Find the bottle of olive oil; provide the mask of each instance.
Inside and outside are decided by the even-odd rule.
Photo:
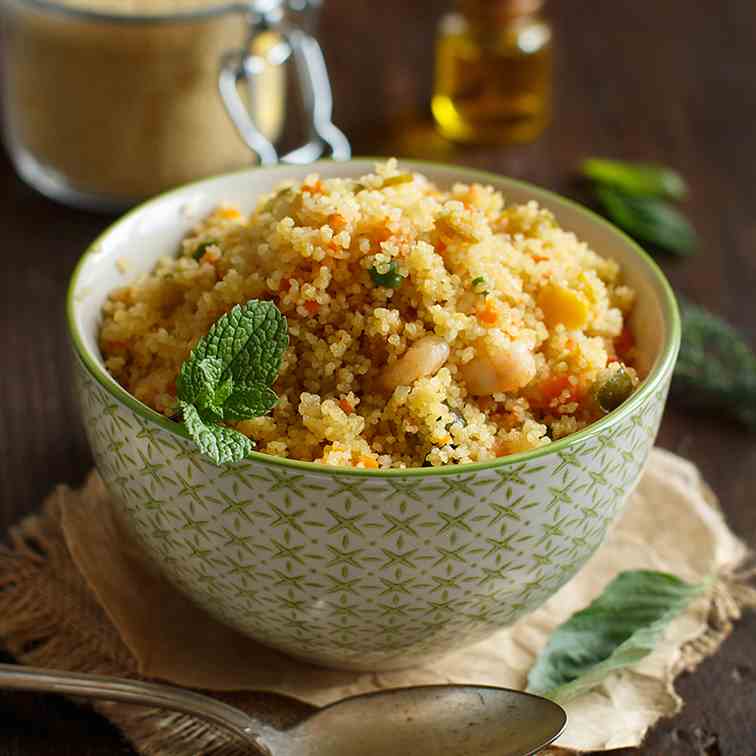
[[[457,0],[457,11],[446,15],[441,20],[437,40],[435,81],[432,110],[440,132],[450,140],[467,143],[503,144],[535,140],[550,119],[552,79],[552,32],[549,24],[540,14],[545,0]]]

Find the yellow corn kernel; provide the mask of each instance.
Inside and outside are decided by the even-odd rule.
[[[587,324],[590,311],[590,304],[585,295],[558,284],[548,284],[539,293],[537,302],[539,307],[543,312],[547,326],[552,327],[560,323],[564,325],[568,330],[575,330],[583,328]]]

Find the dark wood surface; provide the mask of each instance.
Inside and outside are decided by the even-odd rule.
[[[694,260],[659,259],[676,288],[727,316],[756,342],[756,207],[753,202],[756,179],[756,4],[751,0],[696,2],[689,0],[554,0],[551,11],[559,38],[555,122],[537,144],[509,149],[454,149],[434,136],[425,113],[432,77],[432,44],[435,22],[445,5],[432,0],[364,2],[326,0],[321,31],[335,90],[337,121],[351,137],[357,154],[394,154],[463,163],[522,178],[582,199],[572,175],[575,165],[588,154],[663,161],[680,168],[694,188],[686,207],[702,238],[702,251]],[[104,217],[66,209],[43,198],[17,180],[4,153],[0,153],[0,526],[0,531],[34,508],[56,482],[79,483],[92,463],[71,395],[63,302],[67,279],[82,249],[109,221]],[[756,615],[745,616],[718,654],[677,684],[687,706],[679,716],[654,728],[642,752],[667,756],[756,756]],[[756,547],[756,436],[711,417],[696,416],[671,405],[664,420],[659,443],[694,460],[719,495],[732,529]],[[93,755],[131,753],[116,732],[102,720],[63,701],[0,693],[0,754]]]

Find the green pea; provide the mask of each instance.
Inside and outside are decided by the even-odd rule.
[[[374,284],[379,287],[396,289],[400,287],[402,283],[402,277],[397,271],[397,264],[392,260],[389,264],[388,269],[385,273],[381,273],[374,267],[370,268],[369,273]]]
[[[611,376],[601,385],[597,387],[595,394],[597,402],[601,409],[606,413],[611,412],[622,404],[633,393],[633,382],[631,377],[624,369],[620,369]]]

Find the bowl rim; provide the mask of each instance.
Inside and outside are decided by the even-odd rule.
[[[550,454],[556,454],[567,448],[599,435],[633,413],[663,385],[674,366],[681,340],[681,323],[678,307],[672,288],[663,272],[639,244],[611,223],[584,206],[551,191],[525,181],[478,169],[437,162],[399,158],[401,164],[421,170],[425,167],[459,172],[458,181],[497,182],[503,179],[520,189],[544,195],[552,202],[564,205],[592,222],[606,228],[635,253],[644,264],[661,295],[661,306],[668,327],[664,343],[649,374],[634,394],[619,407],[580,431],[538,448],[482,462],[456,464],[424,468],[396,468],[376,470],[332,466],[276,456],[254,451],[238,465],[252,461],[305,473],[373,478],[415,477],[419,478],[467,474],[529,462]],[[98,252],[103,240],[145,208],[165,198],[219,179],[262,170],[273,172],[280,169],[292,170],[290,164],[262,168],[254,167],[228,172],[185,184],[157,195],[131,209],[100,233],[79,259],[70,277],[66,298],[66,316],[69,334],[75,353],[92,378],[116,400],[133,411],[143,419],[180,438],[187,440],[191,438],[182,425],[157,412],[134,397],[109,374],[103,364],[88,351],[79,334],[76,319],[76,290],[79,276],[90,257]],[[390,159],[382,156],[356,156],[343,164],[362,162],[381,162]],[[321,160],[302,166],[302,172],[317,172],[318,166],[334,164],[332,160]]]

